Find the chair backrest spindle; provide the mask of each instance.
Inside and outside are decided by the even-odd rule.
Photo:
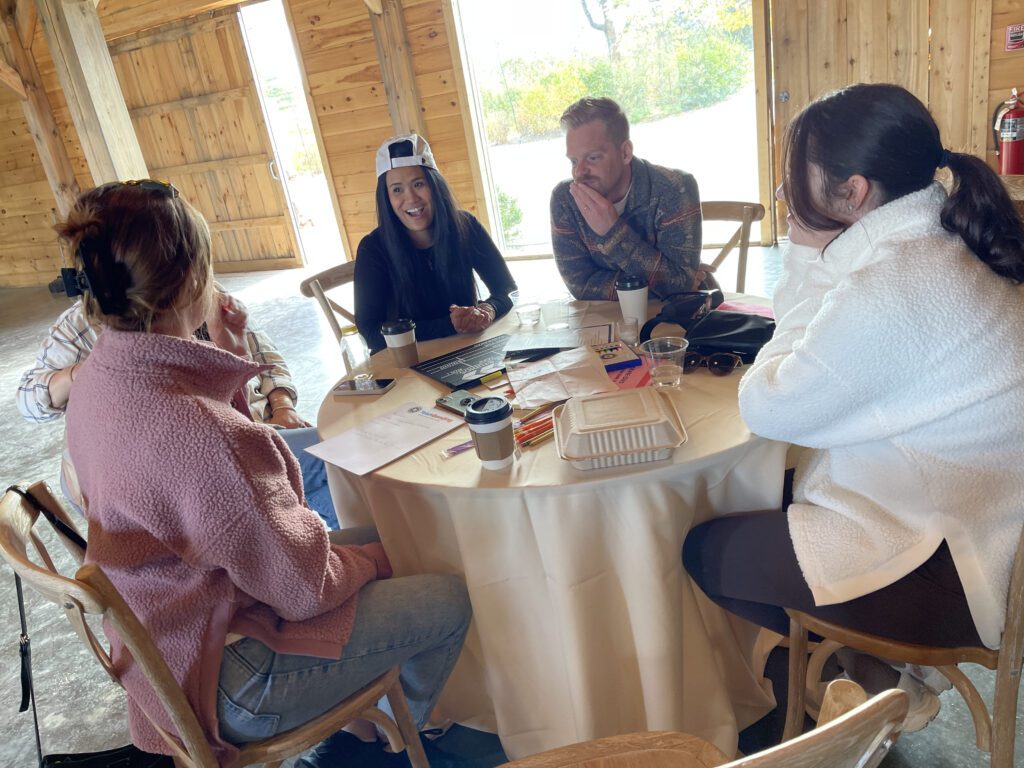
[[[763,220],[765,213],[765,207],[758,203],[727,201],[708,201],[701,204],[703,222],[726,221],[739,223],[737,228],[710,264],[717,269],[738,245],[738,256],[736,290],[741,293],[745,291],[745,278],[748,256],[750,233],[753,222]]]
[[[347,324],[355,324],[354,314],[331,299],[327,294],[331,290],[354,281],[355,261],[344,263],[323,271],[302,281],[300,285],[300,291],[305,296],[315,298],[323,311],[332,330],[337,340],[341,342],[341,326],[338,321],[337,316],[344,318]]]

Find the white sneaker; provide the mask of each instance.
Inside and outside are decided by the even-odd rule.
[[[952,684],[946,676],[935,667],[912,664],[893,665],[898,671],[906,673],[925,685],[932,693],[939,694],[952,688]]]
[[[923,682],[907,672],[901,672],[900,679],[897,688],[906,691],[910,698],[908,712],[901,727],[904,732],[914,732],[922,729],[935,718],[942,706],[938,695]],[[945,677],[938,673],[940,677]]]

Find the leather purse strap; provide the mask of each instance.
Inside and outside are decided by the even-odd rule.
[[[25,712],[31,702],[35,740],[40,768],[44,766],[33,685],[31,662],[31,649],[25,612],[22,585],[20,577],[15,573],[15,581],[19,612],[21,633],[19,637],[19,648],[21,672],[21,681],[22,695],[19,712]]]
[[[19,495],[25,500],[38,512],[43,515],[50,524],[63,536],[85,551],[87,547],[87,543],[77,531],[55,515],[30,492],[22,489],[17,486],[9,486],[6,491],[12,491]]]

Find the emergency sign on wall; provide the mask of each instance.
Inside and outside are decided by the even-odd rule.
[[[1006,29],[1006,51],[1024,50],[1024,24],[1017,24],[1013,25],[1008,25]]]

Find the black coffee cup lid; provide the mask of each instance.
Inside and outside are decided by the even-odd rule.
[[[501,396],[488,396],[475,401],[465,411],[465,421],[470,424],[489,424],[501,421],[511,415],[512,408],[507,399]]]
[[[413,320],[406,318],[397,319],[385,321],[381,326],[381,333],[385,335],[392,335],[401,334],[415,329],[416,325]]]
[[[623,275],[616,282],[616,290],[636,290],[647,286],[647,280],[641,276],[631,275]]]

